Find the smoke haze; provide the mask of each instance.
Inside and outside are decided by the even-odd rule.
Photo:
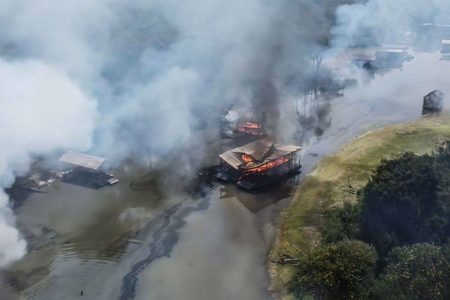
[[[3,146],[0,164],[0,181],[3,188],[10,186],[17,175],[26,171],[34,155],[49,153],[57,149],[87,150],[119,161],[132,155],[164,157],[183,147],[192,135],[200,119],[216,118],[227,104],[235,103],[259,109],[277,115],[278,90],[281,86],[296,85],[305,74],[308,48],[306,44],[313,46],[314,35],[297,34],[301,24],[292,19],[295,15],[286,3],[256,0],[237,1],[209,0],[181,1],[168,0],[134,1],[109,0],[87,1],[58,1],[46,0],[37,2],[1,0],[0,5],[0,74],[1,78],[0,101],[3,105],[0,121],[3,125],[0,137]],[[5,196],[2,192],[2,246],[0,250],[0,266],[24,254],[24,242],[13,227],[13,219]],[[310,21],[315,19],[311,16],[304,19]]]
[[[380,0],[370,0],[363,4],[343,5],[338,8],[336,14],[336,26],[332,29],[333,37],[331,44],[335,50],[342,50],[348,47],[363,46],[379,46],[385,44],[401,44],[406,42],[406,34],[419,29],[420,25],[427,23],[446,24],[450,23],[450,2],[443,0],[417,0],[413,1],[403,0],[398,1]]]
[[[202,119],[217,119],[223,109],[231,104],[252,108],[256,113],[269,115],[271,130],[277,133],[284,124],[279,122],[280,117],[290,114],[291,104],[281,107],[279,103],[286,103],[286,95],[300,95],[310,88],[306,83],[312,75],[311,54],[324,49],[328,38],[335,6],[344,1],[266,0],[194,0],[190,1],[168,0],[108,0],[86,1],[73,0],[53,1],[0,0],[0,102],[3,108],[0,112],[0,156],[0,188],[10,187],[17,175],[26,171],[34,155],[49,153],[57,149],[74,149],[92,152],[119,161],[133,155],[164,157],[183,147],[192,136]],[[373,0],[366,3],[339,7],[332,45],[336,50],[367,42],[362,37],[368,36],[371,43],[381,43],[392,39],[416,22],[431,18],[436,22],[443,18],[450,7],[446,1],[391,1]],[[14,220],[5,194],[0,195],[0,266],[20,257],[25,252],[25,244],[14,227]],[[282,128],[286,132],[292,133],[292,128]],[[196,146],[201,147],[202,141],[198,140]],[[391,33],[393,26],[399,30]]]
[[[89,149],[91,145],[91,138],[95,125],[95,102],[83,93],[80,88],[62,73],[55,69],[40,62],[34,61],[8,62],[0,59],[0,104],[2,108],[0,112],[0,140],[2,144],[0,151],[0,187],[5,188],[12,184],[16,176],[27,171],[33,155],[45,154],[59,148],[73,148],[81,150]],[[0,191],[0,266],[3,266],[13,260],[21,257],[25,251],[25,243],[14,227],[14,220],[12,212],[8,206],[8,199],[5,193]]]

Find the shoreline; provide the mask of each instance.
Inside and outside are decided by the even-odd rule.
[[[357,189],[365,185],[372,172],[383,158],[392,158],[404,152],[412,152],[418,154],[424,154],[435,149],[436,145],[444,140],[450,140],[450,115],[446,114],[441,116],[430,116],[421,118],[415,121],[386,126],[366,132],[356,137],[336,151],[330,155],[322,157],[309,174],[305,176],[292,197],[292,201],[280,214],[272,247],[269,253],[267,261],[267,271],[270,277],[269,291],[275,299],[293,299],[286,291],[286,285],[292,277],[293,267],[280,265],[272,262],[282,253],[295,254],[297,248],[306,253],[320,242],[320,228],[322,220],[321,216],[329,207],[341,205],[345,201],[356,201],[356,195],[344,190],[347,185]]]

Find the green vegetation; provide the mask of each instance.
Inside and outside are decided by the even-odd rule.
[[[377,298],[386,293],[391,293],[396,286],[393,270],[396,263],[402,265],[400,258],[389,252],[395,247],[423,242],[436,243],[441,251],[447,251],[444,245],[448,234],[447,195],[448,180],[442,174],[448,172],[450,157],[447,150],[430,155],[432,151],[444,141],[450,139],[450,126],[446,117],[423,119],[414,123],[389,127],[369,133],[359,138],[336,154],[322,161],[315,172],[305,180],[290,208],[284,213],[277,242],[271,255],[272,261],[273,288],[279,291],[288,286],[289,291],[284,298],[294,299],[307,293],[317,298],[334,299],[340,298],[355,299]],[[376,272],[359,258],[355,256],[340,262],[317,258],[317,254],[324,259],[326,252],[343,243],[350,247],[356,238],[376,247],[379,257]],[[332,293],[339,290],[338,285],[329,290],[322,274],[334,278],[341,276],[355,276],[358,280],[347,282],[346,292]],[[430,279],[429,285],[442,286],[442,280],[428,276],[422,279]],[[367,286],[371,277],[378,277],[372,289],[361,289],[361,286]],[[396,299],[401,299],[403,294],[408,300],[409,293],[398,289]],[[338,275],[332,272],[345,269],[351,273]],[[362,265],[368,273],[360,274],[357,265]],[[445,294],[445,288],[435,288],[436,293]],[[420,289],[422,282],[419,275],[416,289]],[[291,258],[295,263],[286,263],[285,258]],[[410,293],[415,292],[414,287],[410,286]],[[362,198],[368,198],[366,202],[357,200]],[[410,272],[422,271],[414,268]],[[377,216],[388,219],[381,221]],[[316,266],[312,261],[323,264]],[[408,251],[400,248],[394,251]],[[382,211],[375,212],[379,207]],[[372,175],[377,169],[377,175]],[[421,297],[416,299],[429,299]]]
[[[396,160],[383,161],[372,178],[361,192],[361,238],[374,245],[380,255],[384,256],[395,247],[410,244],[426,242],[438,244],[444,244],[450,235],[450,152],[449,148],[450,144],[446,144],[436,153],[429,155],[418,156],[408,152]]]
[[[389,258],[389,263],[384,274],[383,274],[375,288],[375,294],[374,298],[379,299],[411,300],[428,299],[450,299],[450,253],[448,249],[433,245],[427,244],[418,244],[416,245],[393,249]]]
[[[345,202],[342,207],[334,207],[329,210],[325,213],[325,225],[322,231],[322,238],[325,243],[330,243],[337,242],[341,240],[356,238],[360,235],[360,228],[359,223],[361,210],[359,205]]]
[[[319,247],[308,255],[302,257],[299,261],[294,280],[290,285],[290,289],[296,297],[300,299],[305,295],[313,295],[319,299],[359,299],[368,296],[368,292],[373,283],[375,266],[377,257],[374,249],[365,243],[358,241],[349,241],[345,240],[334,244],[330,244]]]
[[[384,299],[388,297],[395,299],[439,299],[450,294],[450,263],[450,256],[447,250],[434,245],[417,243],[428,242],[443,246],[450,236],[450,141],[438,148],[437,152],[420,156],[408,153],[391,160],[383,160],[367,184],[358,194],[359,202],[355,204],[345,203],[342,207],[330,209],[325,215],[325,225],[322,230],[322,245],[303,255],[298,259],[282,259],[280,263],[295,262],[295,273],[290,284],[290,291],[299,299],[309,296],[319,299]],[[378,270],[382,270],[385,265],[385,275],[381,276],[375,269],[377,262],[377,252],[379,256]],[[368,243],[347,240],[358,237]],[[398,248],[405,245],[415,245],[411,247]],[[368,245],[374,245],[375,249]],[[376,276],[380,277],[375,281]]]

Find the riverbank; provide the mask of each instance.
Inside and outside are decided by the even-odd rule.
[[[411,123],[389,126],[369,132],[357,138],[333,155],[327,157],[320,161],[313,172],[307,176],[298,189],[290,205],[281,215],[277,238],[270,255],[270,260],[276,260],[281,253],[293,255],[298,255],[299,251],[307,252],[320,242],[320,228],[323,222],[323,213],[331,207],[341,205],[345,201],[356,201],[355,191],[364,186],[372,173],[383,158],[392,158],[404,152],[412,152],[418,154],[430,153],[439,143],[450,139],[450,115],[436,117],[427,117]],[[293,269],[289,266],[270,263],[268,268],[272,278],[271,290],[278,299],[291,299],[284,289],[292,277]]]

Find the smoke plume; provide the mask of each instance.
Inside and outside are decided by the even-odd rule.
[[[75,0],[53,1],[1,0],[0,7],[0,102],[4,106],[0,113],[1,132],[0,184],[2,188],[10,186],[17,175],[25,173],[35,155],[46,154],[57,149],[71,149],[86,150],[118,161],[133,156],[167,157],[186,147],[187,142],[195,136],[197,149],[202,147],[201,136],[195,135],[201,121],[217,120],[223,108],[230,104],[249,107],[265,114],[270,113],[277,127],[279,89],[297,89],[306,73],[309,51],[316,47],[316,35],[304,27],[317,21],[316,29],[323,30],[325,22],[319,3],[309,4],[304,1],[224,0],[199,0],[189,1],[167,0],[140,0],[136,1],[112,0],[82,1]],[[14,220],[6,197],[2,192],[0,207],[0,266],[20,257],[25,252],[25,244],[14,227]]]
[[[131,156],[164,158],[163,162],[188,145],[206,149],[198,132],[204,122],[218,120],[222,110],[232,104],[238,107],[245,107],[267,117],[271,132],[293,132],[281,119],[291,113],[293,105],[286,98],[298,96],[311,88],[308,83],[314,72],[310,55],[324,49],[328,45],[336,5],[355,1],[257,0],[139,0],[53,1],[0,0],[0,102],[4,106],[0,113],[0,155],[0,182],[2,188],[9,187],[17,175],[26,171],[34,155],[46,154],[57,149],[77,149],[108,157],[118,162]],[[420,19],[425,19],[449,7],[442,1],[372,1],[364,5],[349,5],[339,8],[332,46],[341,49],[361,42],[360,37],[368,35],[371,41],[381,42],[390,38],[392,26],[385,26],[386,22],[393,22],[399,29]],[[0,266],[21,256],[26,247],[14,227],[14,220],[6,196],[2,193],[0,207]],[[188,142],[195,137],[196,143]]]
[[[331,44],[335,50],[341,50],[349,47],[362,46],[379,46],[385,44],[405,44],[408,40],[408,33],[416,33],[422,24],[427,23],[446,24],[450,23],[450,2],[443,0],[419,0],[413,1],[403,0],[399,1],[379,0],[370,0],[363,4],[342,5],[338,8],[336,14],[336,25],[332,31],[334,36]]]
[[[77,84],[73,82],[64,74],[52,67],[36,61],[8,62],[0,59],[0,104],[2,108],[0,112],[0,140],[2,144],[0,151],[0,188],[10,187],[16,176],[20,175],[27,170],[32,159],[33,155],[45,154],[59,148],[73,148],[86,151],[90,146],[92,133],[95,126],[95,103],[81,91]],[[25,251],[25,243],[14,226],[14,219],[11,210],[8,205],[8,199],[4,192],[0,190],[0,267],[22,256]]]

